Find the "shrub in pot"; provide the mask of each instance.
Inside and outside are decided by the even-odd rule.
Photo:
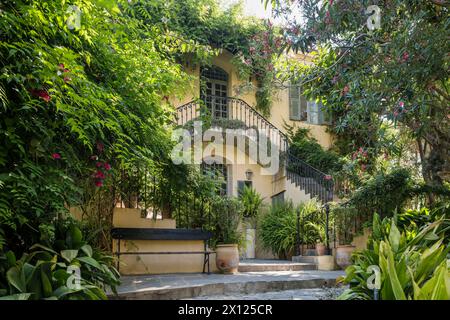
[[[245,238],[246,247],[245,254],[246,258],[255,258],[255,246],[256,226],[258,214],[260,209],[262,205],[263,199],[260,195],[256,190],[250,187],[245,186],[242,192],[239,197],[243,207],[244,226],[246,229],[246,240]]]
[[[238,272],[239,260],[239,253],[238,248],[242,241],[242,234],[239,230],[239,225],[242,219],[243,206],[237,198],[220,198],[214,205],[214,209],[217,214],[216,237],[217,235],[216,258],[216,264],[218,269],[222,272],[228,274],[232,274]]]

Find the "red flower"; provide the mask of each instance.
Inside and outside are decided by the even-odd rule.
[[[333,0],[329,0],[329,5],[331,6],[333,4]]]
[[[71,78],[67,76],[66,75],[63,79],[64,82],[66,83],[71,81]]]
[[[399,101],[399,106],[403,108],[404,107],[404,103],[402,100],[400,103]]]
[[[111,171],[111,165],[109,163],[105,163],[104,166],[105,170],[109,171],[110,169]]]
[[[40,89],[31,89],[30,92],[33,96],[41,98],[46,102],[49,102],[51,99],[51,97],[46,90]]]
[[[96,187],[102,187],[103,185],[103,180],[96,180],[95,183]]]
[[[366,166],[367,165],[363,164],[361,166],[361,171],[364,171],[362,172],[366,171]]]
[[[63,71],[65,73],[69,72],[70,70],[66,68],[64,68]]]
[[[403,62],[406,62],[409,58],[409,54],[407,51],[403,53],[402,58]]]
[[[61,155],[58,153],[53,153],[52,156],[52,158],[56,160],[57,159],[61,159]]]
[[[95,178],[99,179],[103,179],[105,178],[105,174],[101,171],[100,170],[96,172],[94,176]]]
[[[64,64],[60,63],[59,65],[58,63],[58,68],[62,70],[66,68],[65,67]]]
[[[99,168],[103,166],[103,163],[101,162],[97,162],[96,165],[97,168]]]

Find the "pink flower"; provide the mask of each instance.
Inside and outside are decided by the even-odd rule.
[[[64,82],[66,83],[71,81],[71,78],[67,76],[66,75],[63,79]]]
[[[57,159],[61,159],[61,155],[58,153],[53,153],[52,156],[52,158],[56,160]]]
[[[105,163],[104,166],[105,170],[109,171],[110,169],[111,171],[111,165],[109,163]]]
[[[102,187],[103,185],[103,180],[96,180],[95,183],[96,187]]]
[[[249,50],[251,54],[255,53],[256,52],[256,48],[254,47],[250,47]]]
[[[407,51],[403,53],[402,58],[403,62],[406,62],[409,58],[409,54]]]
[[[65,73],[70,72],[70,70],[66,68],[64,68],[63,71]]]
[[[333,0],[329,0],[329,5],[331,6],[333,4]]]
[[[101,162],[97,162],[96,165],[97,168],[99,168],[103,166],[103,163]]]
[[[31,89],[30,92],[32,95],[43,99],[45,102],[49,102],[51,99],[51,97],[46,90],[40,89]]]
[[[62,70],[66,68],[65,67],[64,64],[60,63],[59,65],[58,63],[58,68]]]
[[[94,176],[95,178],[99,179],[103,179],[105,178],[105,174],[101,171],[100,170],[96,172]]]
[[[367,165],[363,164],[361,166],[361,171],[364,171],[362,172],[366,171],[366,166]]]
[[[394,111],[393,115],[395,116],[393,117],[397,117],[399,115],[398,111]]]
[[[399,101],[399,105],[402,109],[404,107],[404,103],[402,100],[400,103]]]
[[[325,175],[324,179],[325,177],[325,180],[331,180],[332,178],[332,176],[330,175]]]

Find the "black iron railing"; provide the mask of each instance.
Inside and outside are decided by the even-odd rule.
[[[255,128],[260,131],[263,130],[271,143],[277,146],[281,154],[287,154],[284,160],[286,165],[286,175],[288,179],[307,193],[325,203],[333,200],[333,189],[334,187],[332,177],[320,171],[289,153],[289,145],[287,136],[267,119],[244,101],[240,99],[231,97],[225,97],[209,96],[205,101],[199,100],[192,101],[183,105],[177,109],[177,125],[184,125],[197,119],[201,119],[203,115],[208,115],[213,119],[240,120],[246,128]]]
[[[317,197],[323,204],[333,200],[333,194],[334,184],[331,176],[324,173],[315,168],[288,152],[286,163],[286,173],[287,179],[313,197]]]
[[[183,125],[196,119],[199,119],[208,114],[214,120],[219,119],[236,120],[241,121],[245,128],[255,128],[260,132],[264,132],[267,137],[273,144],[277,146],[280,152],[287,152],[288,144],[288,140],[286,135],[274,125],[242,99],[230,97],[209,96],[206,101],[199,100],[195,100],[181,106],[176,111],[176,124]]]

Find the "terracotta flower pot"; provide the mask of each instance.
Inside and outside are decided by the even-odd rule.
[[[316,247],[316,252],[317,256],[322,256],[326,254],[326,247],[325,245],[321,243],[317,243],[315,247]]]
[[[222,273],[229,274],[233,274],[238,272],[239,260],[239,253],[237,244],[224,244],[220,245],[217,245],[216,252],[216,263],[217,267]]]
[[[349,266],[351,265],[351,255],[354,250],[355,250],[355,246],[349,245],[341,245],[343,246],[338,246],[336,249],[336,264],[344,270]]]

